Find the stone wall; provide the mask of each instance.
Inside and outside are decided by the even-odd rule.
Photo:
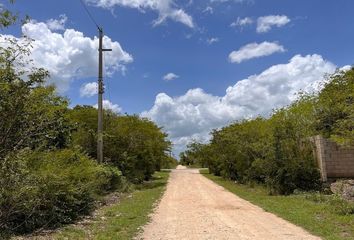
[[[311,139],[315,146],[314,150],[317,162],[321,172],[322,181],[326,182],[328,179],[335,178],[354,178],[354,147],[345,147],[337,145],[336,143],[328,139],[326,139],[320,136],[316,136],[311,138]]]

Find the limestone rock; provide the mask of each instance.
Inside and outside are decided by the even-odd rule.
[[[354,201],[354,180],[340,180],[331,184],[330,188],[332,192],[341,196],[345,199],[347,200]]]

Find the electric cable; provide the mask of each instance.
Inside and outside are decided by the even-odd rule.
[[[95,25],[98,29],[100,29],[99,25],[97,23],[87,7],[83,0],[80,0],[80,2],[82,6],[85,10],[91,20]]]

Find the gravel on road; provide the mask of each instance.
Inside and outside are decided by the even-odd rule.
[[[238,197],[201,175],[197,169],[187,169],[179,165],[177,169],[172,171],[167,188],[158,206],[152,216],[151,222],[143,228],[143,232],[136,239],[157,240],[223,240],[229,239],[242,240],[246,239],[255,240],[315,240],[320,238],[312,235],[301,228],[282,219],[273,214],[266,212],[259,207],[252,204]]]

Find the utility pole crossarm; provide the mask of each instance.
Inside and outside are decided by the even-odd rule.
[[[102,163],[103,161],[103,95],[104,91],[103,80],[103,52],[108,51],[112,51],[112,49],[103,49],[103,30],[102,28],[98,28],[99,32],[99,59],[98,80],[98,127],[97,148],[97,158],[98,162]]]

